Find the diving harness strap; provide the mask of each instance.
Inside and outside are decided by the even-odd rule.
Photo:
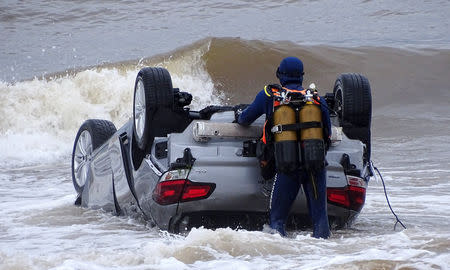
[[[284,131],[296,131],[301,129],[314,128],[322,128],[323,126],[321,122],[304,122],[302,123],[291,124],[281,125],[275,125],[271,128],[271,132],[274,133],[280,133]]]
[[[281,171],[292,171],[297,168],[299,163],[303,162],[306,169],[308,177],[311,182],[314,200],[318,198],[318,193],[316,181],[316,177],[314,172],[315,164],[322,164],[325,157],[323,142],[323,127],[321,113],[319,106],[318,95],[316,89],[295,90],[285,88],[278,85],[269,85],[264,88],[265,94],[274,99],[274,111],[272,121],[271,133],[274,134],[276,167]]]

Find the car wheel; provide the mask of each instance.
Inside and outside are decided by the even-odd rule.
[[[105,142],[116,132],[116,128],[112,122],[106,120],[90,119],[84,122],[79,129],[75,139],[72,155],[72,178],[75,189],[80,195],[89,176],[90,164],[93,151]]]
[[[337,112],[342,126],[349,124],[356,127],[370,127],[372,108],[372,102],[370,85],[368,79],[362,75],[354,73],[350,73],[348,74],[341,74],[337,79],[334,87],[335,105],[335,109]]]
[[[153,143],[154,135],[151,129],[152,125],[153,117],[158,108],[163,108],[173,109],[174,103],[174,93],[171,78],[169,72],[163,68],[156,68],[148,67],[140,70],[137,76],[135,84],[133,108],[133,131],[135,140],[139,148],[144,151],[148,149],[151,145]]]
[[[337,79],[334,86],[334,107],[339,119],[339,123],[343,128],[344,133],[351,139],[358,139],[366,144],[366,151],[365,156],[366,160],[370,160],[370,130],[372,114],[372,100],[370,84],[367,78],[361,74],[353,73],[348,73],[346,74],[341,74]]]

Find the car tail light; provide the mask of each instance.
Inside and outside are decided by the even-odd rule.
[[[366,189],[361,187],[351,186],[348,187],[349,191],[350,205],[352,209],[356,211],[360,211],[362,208],[365,202]]]
[[[152,198],[158,203],[162,205],[165,205],[174,203],[178,202],[181,196],[186,180],[171,180],[173,181],[169,181],[159,182],[154,190]]]
[[[349,209],[354,210],[359,212],[362,208],[365,202],[366,189],[364,185],[364,181],[360,178],[352,176],[347,176],[350,185],[346,186],[342,188],[327,188],[327,194],[328,202],[337,205],[342,206]]]
[[[212,187],[210,184],[194,183],[187,181],[187,183],[185,186],[181,199],[181,201],[185,201],[204,198],[209,195]]]
[[[186,179],[180,179],[176,180],[172,180],[164,181],[159,182],[154,190],[153,195],[153,200],[159,204],[164,205],[172,204],[180,202],[184,202],[188,201],[204,199],[210,196],[213,191],[214,191],[215,187],[215,183],[203,183],[193,182]]]
[[[328,202],[329,202],[349,208],[350,204],[349,195],[348,197],[347,187],[343,188],[327,188],[327,194]]]

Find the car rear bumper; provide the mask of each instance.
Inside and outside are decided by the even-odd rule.
[[[188,232],[193,228],[203,227],[209,229],[223,228],[242,229],[257,231],[263,230],[264,226],[269,224],[269,212],[245,212],[223,211],[203,211],[199,212],[182,213],[172,217],[169,223],[169,232],[176,233],[184,233]],[[304,213],[300,214],[294,213],[296,214],[290,214],[286,223],[286,228],[289,230],[299,230],[312,227],[311,219],[308,214]],[[330,215],[329,218],[330,227],[335,228],[339,228],[348,225],[357,216],[358,212],[342,209],[346,214],[340,213],[340,216]]]

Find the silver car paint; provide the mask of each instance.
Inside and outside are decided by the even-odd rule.
[[[127,152],[131,161],[132,127],[132,119],[120,129],[101,147],[94,152],[91,169],[91,176],[88,180],[82,195],[82,206],[105,209],[116,212],[115,201],[122,212],[127,213],[139,211],[138,204],[144,214],[162,229],[168,229],[172,218],[185,212],[210,211],[268,212],[269,208],[271,182],[264,181],[260,175],[256,157],[242,157],[243,139],[230,139],[214,138],[206,142],[198,142],[193,139],[192,131],[193,127],[193,122],[181,133],[170,133],[167,138],[156,138],[150,153],[137,169],[132,165],[133,182],[129,182],[126,177],[124,164],[125,160],[120,150],[119,135],[125,133],[128,139]],[[168,205],[159,205],[152,198],[152,193],[162,173],[178,158],[182,157],[185,148],[190,148],[192,155],[196,159],[189,176],[189,180],[197,182],[208,182],[216,184],[216,188],[208,199]],[[366,175],[369,169],[364,167],[362,158],[364,145],[359,140],[351,140],[343,135],[342,141],[328,150],[327,157],[328,162],[327,173],[327,187],[345,187],[348,183],[340,161],[344,153],[348,154],[352,163]],[[307,214],[307,209],[304,193],[301,189],[290,212],[301,214]],[[328,205],[328,214],[347,218],[358,213],[333,205]],[[226,123],[230,123],[234,118],[233,112],[221,112],[213,115],[210,121]],[[159,159],[155,157],[155,143],[167,141],[167,157]],[[264,120],[261,116],[253,125],[263,125]],[[135,190],[137,202],[132,194],[131,189]]]

